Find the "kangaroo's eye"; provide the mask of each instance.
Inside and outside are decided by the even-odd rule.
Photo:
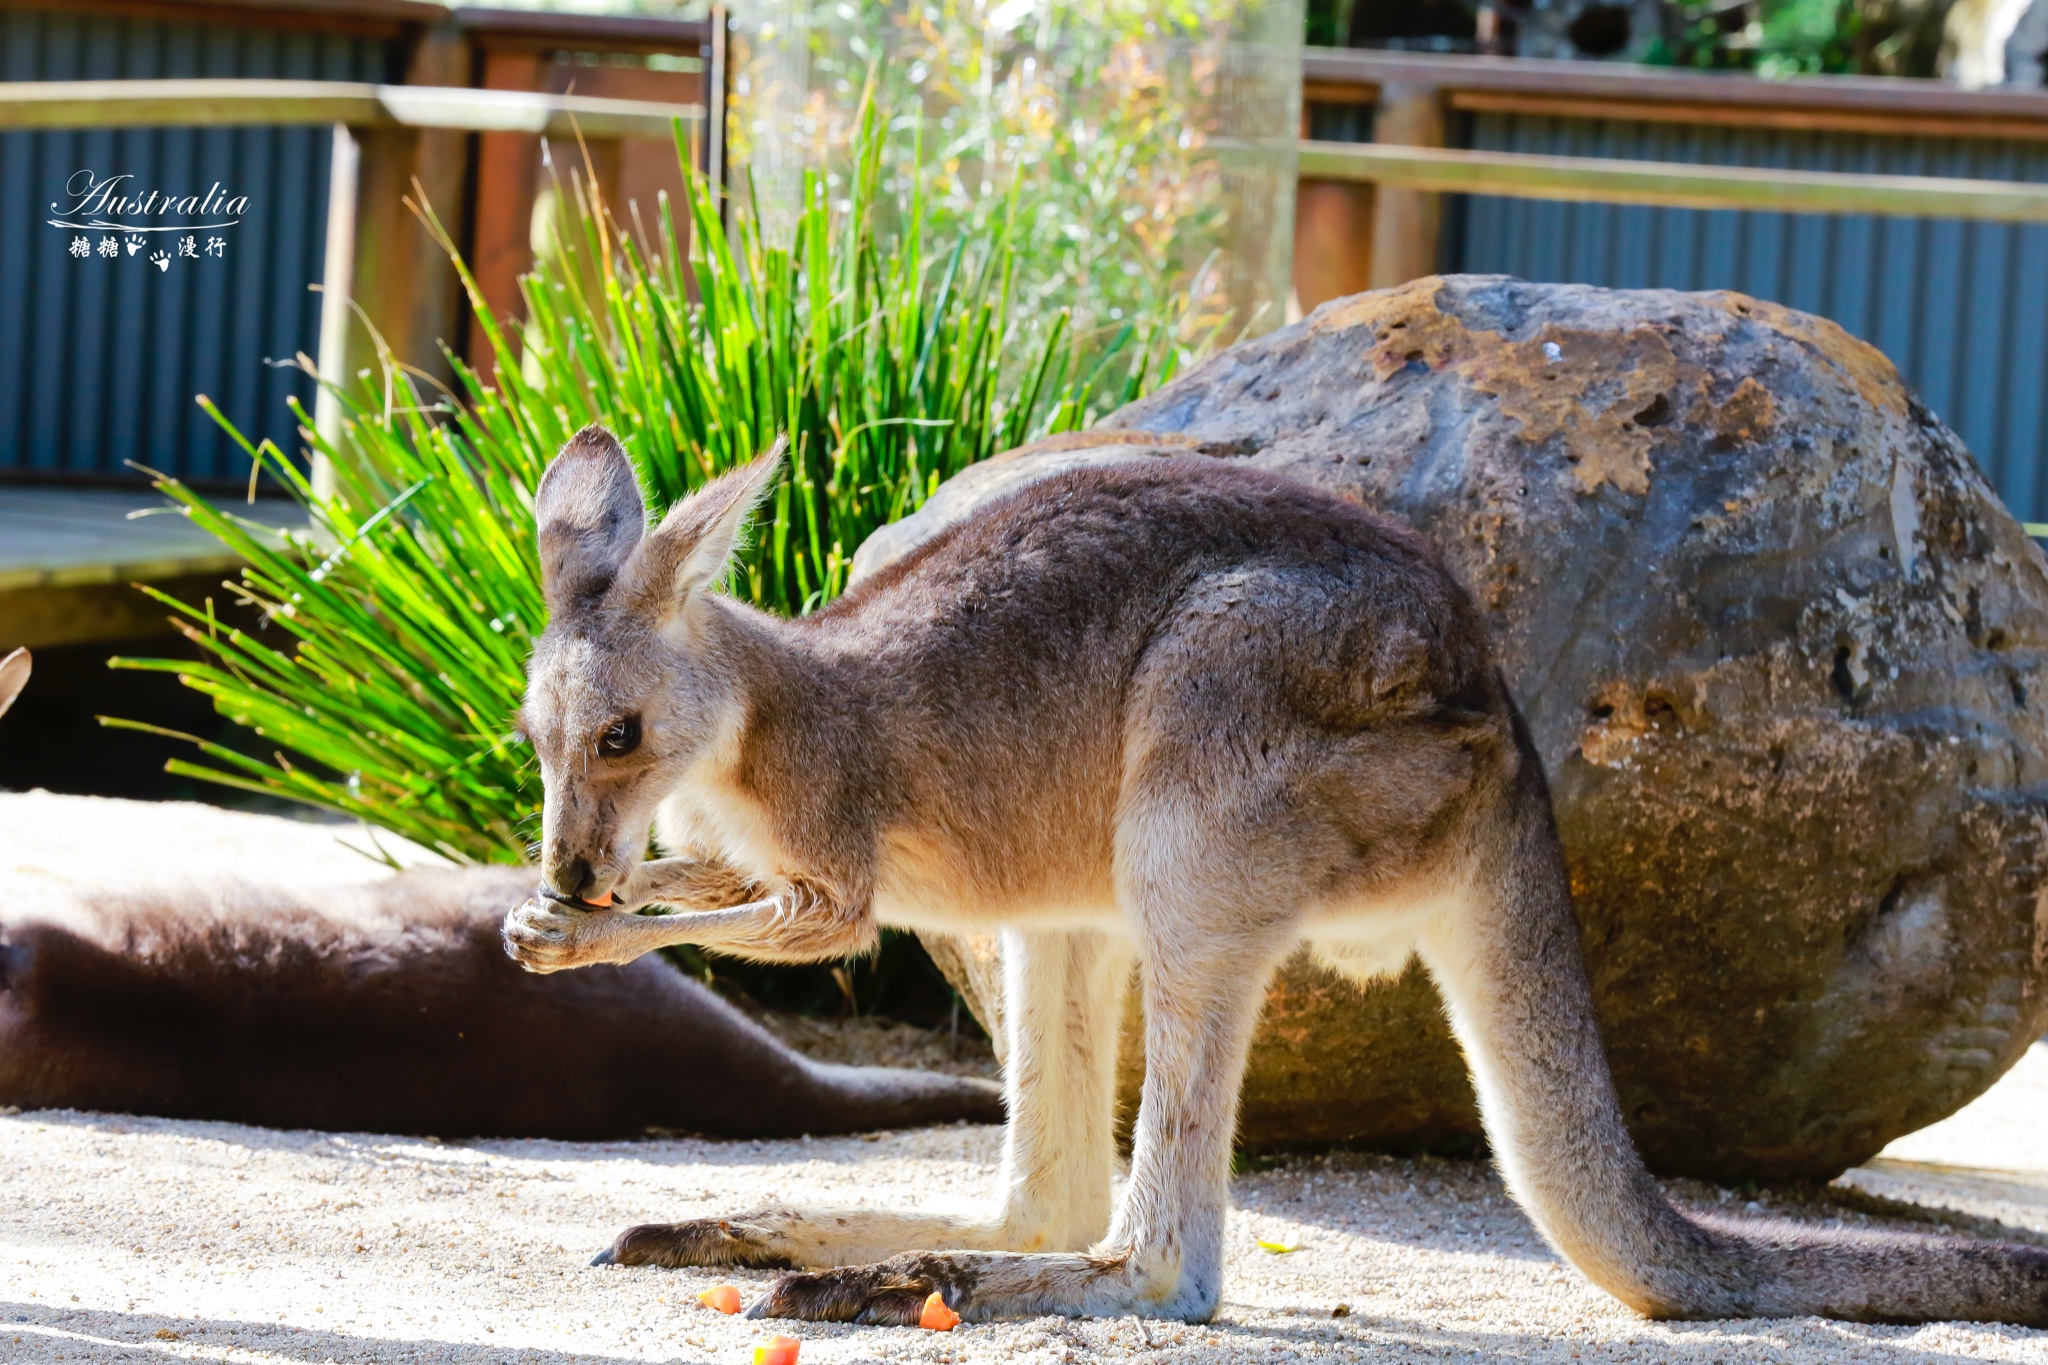
[[[641,739],[641,722],[637,716],[628,716],[614,721],[601,735],[598,744],[600,756],[610,758],[622,757],[631,753],[639,746]]]

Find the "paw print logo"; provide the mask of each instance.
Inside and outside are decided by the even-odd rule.
[[[160,272],[167,272],[171,260],[167,251],[159,250],[148,257],[149,261],[157,267]]]
[[[127,254],[132,257],[146,245],[146,239],[138,235],[130,235],[125,240]]]

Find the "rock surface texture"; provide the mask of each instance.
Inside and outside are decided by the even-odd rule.
[[[1084,435],[1028,447],[955,479],[919,514],[864,546],[860,568],[871,568],[1032,473],[1076,463],[1197,452],[1283,472],[1407,519],[1427,536],[1481,605],[1550,774],[1611,1063],[1637,1139],[1655,1169],[1718,1179],[1829,1177],[1980,1094],[2048,1025],[2048,562],[1999,502],[1957,437],[1914,400],[1883,356],[1824,320],[1732,293],[1623,292],[1454,276],[1338,300],[1296,325],[1229,350]],[[1422,971],[1362,992],[1297,956],[1274,984],[1243,1098],[1246,1145],[1455,1146],[1480,1132],[1465,1069]],[[938,953],[988,1019],[991,944],[939,944]]]

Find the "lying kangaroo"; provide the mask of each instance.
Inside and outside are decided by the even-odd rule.
[[[582,978],[543,979],[521,973],[505,959],[499,934],[504,908],[532,890],[531,869],[418,870],[364,885],[312,893],[232,885],[48,900],[0,909],[0,1104],[132,1112],[291,1127],[466,1136],[624,1137],[657,1127],[748,1138],[1001,1119],[1000,1093],[987,1082],[892,1069],[819,1064],[792,1051],[706,988],[657,957]],[[574,1037],[578,1065],[567,1075],[536,1070],[528,1057],[533,1038]],[[28,679],[28,654],[19,650],[0,663],[0,713]]]
[[[543,766],[545,893],[507,916],[507,949],[536,972],[622,961],[675,942],[781,961],[860,952],[884,925],[1003,934],[1009,1116],[997,1209],[969,1219],[899,1210],[761,1209],[723,1219],[627,1229],[599,1262],[822,1268],[778,1278],[751,1315],[905,1324],[934,1289],[968,1319],[1131,1313],[1206,1320],[1218,1305],[1234,1112],[1248,1043],[1271,970],[1301,942],[1359,980],[1394,972],[1419,951],[1444,992],[1508,1186],[1552,1244],[1601,1287],[1648,1316],[1698,1318],[1816,1314],[1867,1320],[1982,1318],[2048,1326],[2048,1249],[1688,1217],[1667,1202],[1630,1144],[1602,1052],[1543,773],[1468,598],[1412,533],[1309,487],[1214,460],[1172,458],[1051,475],[949,528],[812,617],[780,621],[715,592],[740,527],[777,472],[775,453],[706,486],[648,532],[630,464],[608,432],[590,427],[571,439],[541,480],[536,517],[550,624],[534,650],[524,720]],[[1133,956],[1142,975],[1147,1066],[1128,1182],[1112,1208],[1112,1070],[1122,988]],[[680,857],[640,863],[650,824]],[[690,910],[663,916],[628,913],[651,903]]]
[[[506,960],[499,935],[505,906],[532,892],[531,868],[419,869],[364,885],[304,894],[285,889],[224,886],[94,897],[89,905],[45,904],[0,912],[0,1105],[141,1113],[319,1130],[576,1139],[636,1137],[653,1127],[729,1137],[793,1136],[1002,1119],[1000,1091],[985,1081],[895,1069],[821,1064],[792,1051],[709,989],[656,956],[582,980],[525,976]],[[568,1075],[535,1069],[528,1052],[535,1037],[575,1038],[577,1064]]]

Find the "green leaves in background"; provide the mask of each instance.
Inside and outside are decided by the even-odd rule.
[[[1753,69],[1767,79],[1823,73],[1928,77],[1937,76],[1948,0],[1670,0],[1660,9],[1662,31],[1645,57],[1648,62],[1690,67]]]

